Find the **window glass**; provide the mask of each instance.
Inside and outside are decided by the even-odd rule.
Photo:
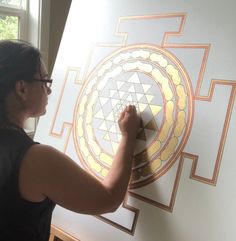
[[[24,6],[24,4],[25,0],[0,0],[0,5],[8,5],[9,7],[13,6],[11,7],[23,8]]]
[[[19,18],[17,16],[1,15],[0,16],[0,39],[16,39],[18,38],[19,28]]]

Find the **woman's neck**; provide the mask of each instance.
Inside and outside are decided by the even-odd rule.
[[[19,127],[23,129],[24,125],[24,123],[25,121],[21,118],[18,116],[9,116],[8,114],[7,119],[10,125],[11,124],[15,126]]]
[[[14,98],[10,98],[6,100],[6,118],[8,122],[12,124],[21,128],[25,127],[24,126],[24,124],[27,118],[25,114],[21,109],[19,105],[15,99]]]

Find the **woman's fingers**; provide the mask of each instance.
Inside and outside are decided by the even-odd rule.
[[[126,111],[126,110],[123,110],[120,114],[119,121],[120,121],[124,118]]]

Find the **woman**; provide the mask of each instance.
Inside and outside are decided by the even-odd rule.
[[[116,210],[124,198],[131,173],[132,161],[137,130],[140,122],[134,106],[128,106],[121,114],[118,122],[122,136],[121,141],[109,173],[103,181],[99,181],[81,168],[67,156],[52,147],[34,142],[26,134],[23,129],[24,123],[29,117],[37,117],[43,115],[46,111],[48,96],[51,92],[50,86],[51,82],[48,78],[48,74],[39,51],[26,42],[18,41],[0,41],[0,240],[11,241],[15,240],[44,241],[48,240],[50,231],[51,215],[56,204],[75,212],[86,214],[100,214]]]

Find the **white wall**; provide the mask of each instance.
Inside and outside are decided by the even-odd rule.
[[[105,140],[97,113],[102,110],[106,120],[106,111],[101,98],[118,89],[120,82],[131,85],[128,81],[133,76],[142,83],[137,84],[136,94],[143,94],[141,87],[153,86],[144,95],[155,96],[152,103],[145,102],[149,107],[143,111],[144,118],[149,118],[151,105],[160,107],[160,111],[154,119],[159,127],[152,142],[147,142],[146,149],[154,153],[147,162],[142,159],[149,168],[140,167],[141,177],[136,179],[138,184],[132,183],[123,206],[115,213],[98,218],[92,216],[76,214],[59,207],[54,211],[53,224],[80,240],[87,241],[208,241],[235,241],[236,186],[235,177],[236,169],[235,126],[236,118],[235,97],[236,77],[235,58],[236,54],[235,7],[235,0],[184,1],[154,0],[87,1],[73,0],[53,72],[52,76],[55,80],[46,116],[40,119],[36,136],[36,140],[53,146],[64,152],[94,175],[101,176],[100,168],[103,160],[98,156],[94,157],[97,165],[91,165],[83,154],[85,147],[93,153],[95,144],[91,145],[87,143],[91,135],[81,136],[79,131],[88,125],[87,120],[92,116],[92,127],[94,138],[99,146],[96,150],[104,149],[112,158],[111,142]],[[167,127],[169,122],[171,130],[161,144],[161,150],[157,144]],[[159,69],[166,78],[166,85],[161,81],[162,77],[154,78],[153,69]],[[111,106],[113,98],[121,101],[118,97],[108,96],[107,107]],[[144,100],[140,100],[135,103],[141,108]],[[118,74],[110,69],[116,68],[122,70]],[[174,113],[168,103],[174,103]],[[107,72],[112,76],[107,83]],[[180,77],[180,83],[175,79],[176,75]],[[166,149],[169,155],[162,155]],[[134,65],[121,65],[128,62]],[[79,121],[81,116],[83,125]],[[174,141],[168,146],[170,140]],[[172,71],[166,67],[172,67]],[[177,139],[177,145],[173,142]]]

